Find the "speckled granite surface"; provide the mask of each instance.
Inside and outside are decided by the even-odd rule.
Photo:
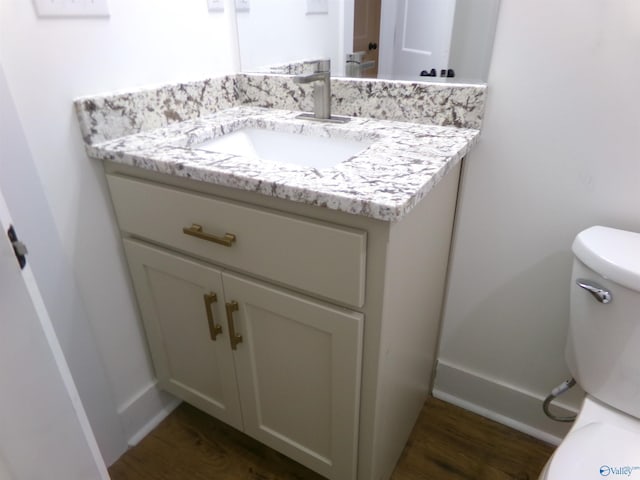
[[[350,79],[332,78],[332,110],[334,114],[448,126],[479,129],[483,117],[486,92],[486,86],[480,85],[436,84],[365,79]],[[292,77],[280,75],[243,74],[238,77],[238,87],[241,94],[241,104],[284,109],[313,110],[312,86],[295,84]]]
[[[387,221],[396,221],[410,211],[467,152],[477,139],[477,130],[358,118],[344,125],[325,124],[296,119],[296,112],[255,107],[235,107],[196,119],[178,123],[159,129],[87,146],[88,155],[97,159],[108,160],[158,172],[260,193],[266,195]],[[371,145],[355,156],[330,168],[320,169],[201,150],[196,147],[201,142],[246,127],[250,127],[309,135],[372,141]]]
[[[234,106],[246,105],[306,111],[313,110],[312,86],[295,84],[289,75],[239,74],[198,81],[140,89],[125,92],[84,97],[77,99],[74,103],[85,143],[90,144],[146,131],[201,116]],[[334,79],[332,81],[332,104],[335,114],[466,128],[480,129],[487,87],[480,85],[434,84],[361,79]]]
[[[93,158],[112,161],[172,175],[199,180],[386,221],[396,221],[409,212],[468,151],[477,139],[482,118],[486,90],[484,86],[447,85],[358,79],[332,79],[333,113],[357,117],[344,125],[327,124],[295,119],[297,112],[313,110],[312,86],[295,84],[289,75],[238,74],[199,81],[82,98],[74,102],[88,155]],[[250,127],[326,137],[336,137],[370,141],[371,145],[360,153],[330,168],[320,169],[226,154],[187,147],[244,127]]]
[[[233,75],[198,81],[138,89],[120,93],[114,93],[84,97],[75,100],[74,105],[85,144],[92,144],[165,126],[186,120],[190,120],[238,104],[237,77]]]

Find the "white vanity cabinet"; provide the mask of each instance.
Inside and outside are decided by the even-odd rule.
[[[338,479],[355,478],[356,464],[362,346],[363,314],[327,304],[177,253],[149,242],[175,246],[186,240],[185,250],[204,249],[209,257],[241,254],[237,261],[250,271],[253,266],[246,258],[257,257],[255,253],[243,254],[237,246],[251,242],[247,235],[259,235],[269,258],[257,262],[273,277],[295,276],[296,269],[269,263],[276,255],[283,264],[296,253],[286,250],[286,237],[299,239],[309,228],[320,238],[344,235],[347,246],[352,243],[359,258],[358,245],[365,246],[365,234],[269,212],[257,211],[237,204],[122,177],[108,177],[117,215],[125,232],[139,238],[125,238],[123,242],[159,385],[166,390],[329,478]],[[188,233],[193,215],[209,229],[211,223],[225,222],[215,213],[232,209],[236,218],[225,225],[234,231],[235,241],[219,244],[206,236],[194,237]],[[144,224],[174,221],[181,226],[177,238],[147,229]],[[272,224],[253,231],[263,214],[276,223],[284,239],[279,242]],[[302,272],[320,290],[315,271]],[[180,210],[178,198],[184,199],[185,211]],[[201,201],[212,210],[199,211]],[[321,290],[328,295],[331,285]]]
[[[108,184],[160,387],[333,480],[386,480],[391,473],[431,387],[460,169],[456,167],[401,222],[386,222],[158,173],[106,161]]]
[[[123,242],[159,385],[166,390],[240,430],[243,426],[232,350],[229,346],[228,330],[225,324],[222,271],[207,265],[181,257],[173,253],[130,239],[124,239]]]
[[[248,278],[244,278],[135,240],[125,239],[124,244],[159,383],[162,388],[330,478],[353,478],[355,470],[363,314],[334,308]]]

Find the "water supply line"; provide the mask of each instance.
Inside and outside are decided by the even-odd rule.
[[[574,378],[570,379],[565,381],[552,390],[550,394],[546,398],[543,403],[543,410],[546,415],[553,420],[561,422],[573,422],[576,417],[575,415],[569,416],[559,416],[552,413],[549,409],[551,402],[556,398],[563,394],[577,384]]]

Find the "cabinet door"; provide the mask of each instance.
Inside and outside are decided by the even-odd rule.
[[[220,271],[197,262],[136,241],[125,239],[123,241],[157,376],[160,387],[229,424],[242,430],[242,421],[233,359],[225,319],[223,291]],[[221,324],[222,330],[213,340],[212,328]],[[214,303],[212,294],[218,298]]]
[[[355,478],[356,469],[363,316],[359,313],[333,307],[257,282],[224,272],[223,277],[227,305],[237,301],[237,310],[228,314],[242,340],[234,351],[245,433],[287,455],[330,479],[346,480]]]

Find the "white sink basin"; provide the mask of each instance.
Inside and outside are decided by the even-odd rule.
[[[253,128],[244,128],[231,133],[208,141],[192,148],[241,156],[257,158],[268,161],[293,164],[321,169],[329,168],[359,153],[370,145],[372,141],[358,141],[339,138],[329,138]]]

